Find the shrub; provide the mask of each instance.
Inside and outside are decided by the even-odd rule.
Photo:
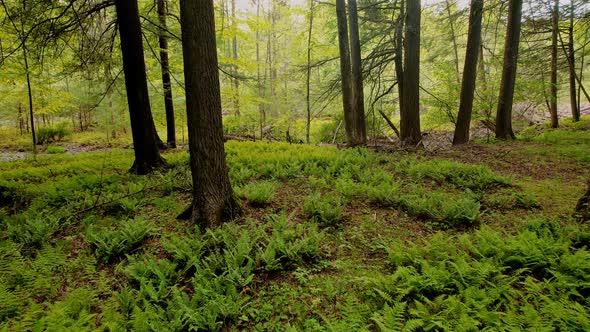
[[[68,150],[64,147],[58,146],[48,146],[47,149],[47,153],[50,154],[62,154],[66,152]]]
[[[54,127],[42,127],[38,129],[36,134],[37,144],[40,145],[58,142],[62,140],[72,133],[66,128],[65,124]]]
[[[236,189],[238,197],[246,199],[250,205],[262,207],[267,205],[271,203],[274,197],[276,190],[278,186],[277,182],[271,181],[261,181],[259,182],[252,182],[245,185]]]
[[[330,196],[322,196],[319,192],[306,197],[304,204],[304,212],[311,218],[324,227],[337,225],[342,219],[342,214],[343,206],[341,199]]]

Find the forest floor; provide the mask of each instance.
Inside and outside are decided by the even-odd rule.
[[[557,130],[530,128],[518,141],[481,143],[433,152],[378,152],[275,143],[229,142],[226,147],[232,183],[245,208],[244,216],[215,230],[200,231],[195,225],[174,218],[190,203],[190,176],[187,151],[167,151],[164,155],[171,168],[143,178],[126,172],[132,163],[132,150],[113,149],[68,155],[63,153],[0,163],[0,330],[111,330],[175,330],[340,331],[383,330],[547,330],[586,331],[590,329],[590,226],[575,219],[572,212],[590,174],[590,118],[583,122]]]

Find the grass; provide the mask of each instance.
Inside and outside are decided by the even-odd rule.
[[[582,154],[571,146],[589,150],[586,131],[579,127],[541,133],[521,142],[479,146],[483,153],[508,157],[473,160],[463,151],[451,151],[433,157],[406,153],[374,153],[368,150],[273,143],[227,142],[226,149],[231,181],[246,210],[245,217],[214,230],[202,230],[175,218],[190,202],[191,184],[187,153],[183,150],[164,153],[172,169],[145,177],[128,174],[133,151],[117,149],[73,155],[59,153],[0,164],[0,330],[199,330],[308,331],[375,330],[588,330],[589,325],[590,228],[570,218],[577,197],[581,196],[585,173],[572,171],[588,168]],[[528,175],[529,166],[539,171]],[[554,161],[557,155],[567,162]]]

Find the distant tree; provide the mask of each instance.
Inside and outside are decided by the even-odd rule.
[[[558,111],[557,107],[558,97],[558,48],[559,22],[559,0],[554,0],[554,3],[552,11],[552,33],[551,56],[551,89],[550,104],[551,126],[553,128],[558,128],[559,125],[558,120]]]
[[[576,85],[576,66],[574,36],[574,28],[575,24],[574,20],[575,12],[575,8],[574,0],[571,0],[570,5],[570,20],[568,30],[568,39],[569,59],[568,63],[570,64],[569,69],[570,102],[573,122],[578,122],[580,119],[580,110],[578,104],[578,93]]]
[[[400,111],[400,137],[402,145],[407,146],[414,146],[419,145],[422,139],[420,124],[420,114],[419,110],[420,104],[420,38],[421,10],[421,0],[406,0],[405,44],[403,80],[403,88],[402,103],[403,107]]]
[[[167,147],[172,148],[176,148],[176,137],[175,118],[171,82],[169,60],[168,49],[167,20],[166,22],[167,11],[166,0],[157,0],[157,8],[160,27],[159,36],[160,58],[165,106],[167,133]]]
[[[470,125],[472,112],[477,71],[481,42],[481,33],[483,10],[483,0],[471,0],[468,37],[466,55],[463,74],[460,104],[454,136],[453,145],[461,144],[469,143]]]
[[[188,217],[192,221],[205,227],[215,227],[239,214],[241,210],[233,192],[229,179],[225,156],[222,120],[222,111],[216,42],[213,0],[180,0],[182,40],[186,89],[187,123],[189,128],[189,139],[190,161],[193,183],[193,197],[192,206],[180,217]]]
[[[306,90],[306,111],[307,115],[306,122],[306,143],[309,144],[310,142],[311,113],[311,98],[310,93],[311,77],[311,73],[312,65],[311,67],[312,44],[313,23],[314,13],[314,0],[309,0],[309,24],[307,46],[307,57]]]
[[[131,171],[140,174],[146,174],[165,165],[164,159],[160,156],[157,136],[150,106],[144,58],[143,45],[137,0],[115,0],[115,4],[118,22],[122,53],[128,104],[130,116],[135,158]]]
[[[516,75],[521,26],[522,10],[522,4],[523,0],[509,0],[507,29],[506,33],[503,65],[502,78],[497,109],[496,122],[496,138],[501,139],[516,139],[512,127],[512,113]]]

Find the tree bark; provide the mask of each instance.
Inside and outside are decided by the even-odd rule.
[[[352,80],[351,63],[349,42],[346,12],[346,5],[345,0],[336,0],[336,11],[338,32],[340,63],[342,88],[343,107],[345,127],[348,145],[352,145],[354,141],[354,117],[352,99]]]
[[[309,15],[309,27],[308,31],[307,52],[307,65],[306,88],[306,106],[307,110],[306,129],[306,143],[310,145],[310,137],[311,115],[311,107],[310,92],[311,70],[311,65],[312,43],[313,22],[314,8],[314,0],[309,0],[309,6],[310,10]]]
[[[406,39],[406,45],[404,59],[404,74],[403,109],[401,110],[400,129],[401,140],[402,146],[416,146],[420,145],[422,139],[420,127],[419,99],[420,97],[420,35],[421,13],[421,0],[407,0],[406,11],[406,25],[405,29]]]
[[[222,111],[215,32],[214,7],[213,0],[180,0],[183,53],[185,70],[187,118],[189,130],[190,163],[193,182],[193,200],[190,208],[190,219],[195,223],[204,227],[212,228],[218,226],[223,222],[237,216],[240,212],[240,207],[236,200],[230,183],[226,161],[223,140]]]
[[[395,32],[395,60],[394,58],[398,92],[399,108],[401,113],[404,108],[402,95],[404,95],[404,83],[403,79],[404,74],[403,61],[403,37],[405,14],[405,0],[400,0],[400,12],[399,16],[397,20]]]
[[[234,113],[236,116],[240,116],[240,83],[238,77],[239,74],[238,69],[237,60],[238,62],[238,54],[237,31],[236,3],[236,0],[232,0],[232,21],[233,33],[234,31],[232,46],[233,66],[233,70],[234,100]]]
[[[135,159],[131,171],[140,174],[146,174],[165,165],[165,161],[161,158],[158,147],[157,135],[150,107],[144,59],[143,45],[137,0],[116,0],[115,5],[117,14],[122,53],[127,95],[131,122],[131,126],[134,145]]]
[[[166,117],[167,131],[167,148],[176,148],[175,118],[171,83],[170,72],[168,50],[168,38],[166,30],[167,29],[166,16],[167,15],[166,0],[157,0],[157,5],[160,27],[159,39],[160,49],[160,60],[162,75]]]
[[[460,103],[456,126],[454,134],[453,145],[464,144],[469,142],[470,136],[470,125],[472,113],[473,103],[477,74],[478,61],[481,45],[481,33],[483,10],[483,0],[472,0],[471,3],[469,25],[468,37],[466,55],[463,73],[462,85]]]
[[[575,1],[571,0],[570,7],[570,14],[569,37],[568,43],[569,45],[569,61],[572,65],[569,72],[570,102],[571,105],[572,119],[573,122],[578,122],[580,119],[580,111],[578,106],[578,102],[576,82],[575,54],[574,33],[574,2]]]
[[[559,0],[554,0],[554,7],[552,11],[552,35],[551,58],[551,84],[550,91],[551,89],[550,104],[551,126],[553,128],[558,128],[558,116],[557,103],[558,95],[557,97],[558,89],[558,72],[557,74],[558,66],[558,45],[559,23]]]
[[[364,105],[363,76],[362,69],[361,47],[360,43],[357,4],[357,0],[349,0],[349,17],[351,57],[352,83],[351,81],[352,91],[351,95],[353,108],[354,123],[353,127],[354,139],[351,145],[354,146],[363,145],[367,145],[367,138]]]
[[[512,127],[512,113],[516,75],[521,26],[522,8],[522,0],[510,0],[508,11],[508,25],[506,35],[502,79],[500,89],[496,120],[496,138],[501,139],[516,139]]]

